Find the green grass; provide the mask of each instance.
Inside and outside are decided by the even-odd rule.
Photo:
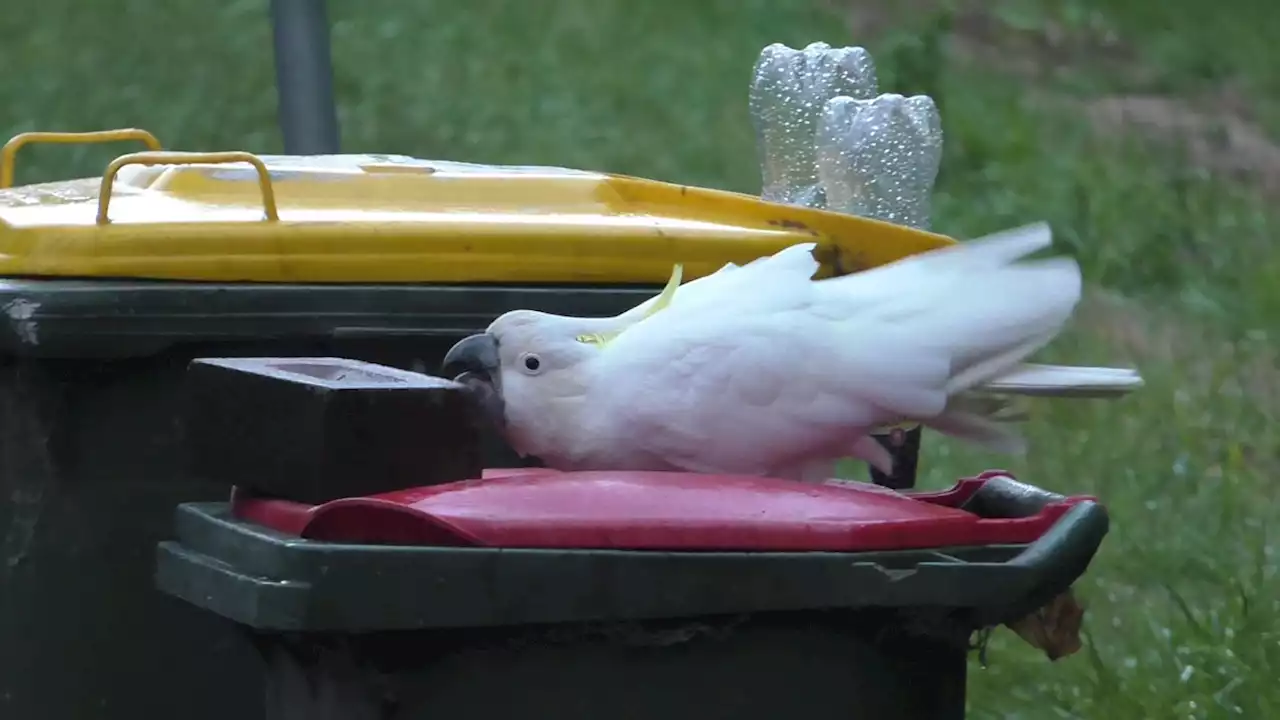
[[[1079,107],[1101,93],[1136,92],[1204,98],[1226,86],[1254,96],[1249,109],[1262,127],[1280,131],[1280,86],[1271,61],[1280,12],[1257,0],[1093,0],[990,2],[1001,31],[1039,37],[1051,22],[1083,49],[1033,80],[999,62],[947,57],[945,16],[919,12],[870,37],[851,37],[838,4],[816,0],[650,0],[492,0],[331,2],[344,149],[479,161],[562,164],[751,191],[758,190],[757,161],[745,102],[749,73],[757,51],[768,42],[864,44],[874,51],[885,90],[933,93],[941,108],[948,142],[935,207],[936,229],[962,238],[1043,217],[1108,300],[1052,348],[1056,358],[1103,363],[1136,362],[1150,382],[1144,392],[1118,403],[1043,404],[1029,428],[1034,452],[1022,459],[987,457],[929,437],[926,483],[937,486],[989,466],[1007,466],[1026,480],[1058,491],[1097,493],[1111,509],[1114,529],[1080,591],[1089,608],[1086,650],[1054,665],[1003,631],[993,640],[987,669],[973,668],[972,718],[1280,718],[1280,586],[1268,527],[1276,527],[1277,379],[1275,321],[1280,318],[1280,256],[1272,249],[1279,225],[1268,197],[1247,180],[1228,180],[1199,169],[1176,147],[1090,129]],[[269,37],[262,0],[87,3],[68,0],[12,0],[0,17],[0,135],[32,129],[150,128],[171,148],[279,151]],[[114,149],[34,148],[21,155],[20,180],[97,174]],[[1135,72],[1122,72],[1087,49],[1101,38],[1118,41]]]

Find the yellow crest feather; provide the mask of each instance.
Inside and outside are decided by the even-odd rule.
[[[676,264],[669,279],[658,297],[642,319],[650,317],[668,307],[673,299],[676,292],[682,281],[683,269],[682,264]],[[586,344],[594,344],[602,348],[624,331],[620,330],[604,333],[584,334],[576,337],[577,341]]]
[[[681,264],[676,264],[673,268],[672,273],[664,288],[653,305],[646,314],[646,318],[653,315],[669,306],[678,288],[682,281],[682,276],[683,268]]]

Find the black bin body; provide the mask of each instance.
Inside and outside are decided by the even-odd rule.
[[[225,499],[228,488],[191,479],[184,475],[180,410],[184,371],[194,356],[339,355],[432,373],[454,340],[483,328],[503,310],[526,307],[576,315],[616,314],[652,295],[656,288],[220,285],[154,282],[9,280],[0,283],[0,438],[0,548],[0,716],[7,719],[180,717],[186,720],[251,720],[262,716],[263,677],[250,644],[234,625],[156,592],[153,580],[155,544],[171,535],[173,508],[182,501]],[[492,437],[485,458],[491,466],[518,466],[519,459]]]
[[[965,706],[966,651],[958,644],[884,633],[899,620],[886,613],[809,613],[765,613],[748,617],[699,617],[677,622],[607,626],[559,626],[483,631],[444,630],[351,636],[344,638],[259,636],[268,675],[268,718],[275,720],[315,718],[422,720],[444,717],[496,720],[507,718],[586,720],[603,717],[621,720],[774,720],[791,717],[846,720],[850,718],[962,720]]]
[[[908,720],[957,720],[965,716],[966,657],[974,630],[1023,617],[1063,591],[1084,571],[1108,529],[1103,507],[1085,500],[1073,507],[1032,544],[880,552],[691,552],[430,547],[307,540],[235,517],[230,503],[188,503],[177,510],[175,539],[158,546],[156,580],[161,590],[240,625],[258,648],[266,682],[266,719],[423,720],[434,718],[561,720],[775,720],[779,718]],[[972,508],[1005,516],[1031,514],[1056,497],[1015,482],[991,481],[970,500]]]

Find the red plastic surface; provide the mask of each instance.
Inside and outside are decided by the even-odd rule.
[[[233,493],[232,510],[235,517],[307,539],[349,543],[522,548],[741,551],[865,551],[1030,543],[1044,533],[1078,498],[1051,504],[1034,517],[987,520],[955,507],[969,497],[991,474],[962,481],[946,492],[909,495],[867,484],[806,484],[761,478],[674,473],[616,472],[563,473],[541,469],[487,470],[482,479],[333,501],[317,506]]]

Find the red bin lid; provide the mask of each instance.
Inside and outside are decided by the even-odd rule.
[[[1049,504],[1037,515],[1020,518],[984,518],[957,507],[992,475],[964,480],[951,490],[932,494],[906,494],[864,483],[808,484],[752,477],[656,472],[560,472],[542,469],[490,470],[480,479],[337,500],[314,506],[235,494],[232,509],[235,517],[309,539],[341,543],[560,549],[603,549],[673,551],[875,551],[1027,543],[1035,541],[1081,497]]]

